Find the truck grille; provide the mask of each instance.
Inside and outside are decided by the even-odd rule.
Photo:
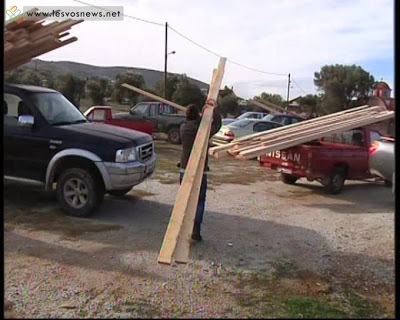
[[[153,142],[149,142],[151,143],[144,144],[137,147],[139,160],[144,162],[148,160],[152,157],[154,150]]]

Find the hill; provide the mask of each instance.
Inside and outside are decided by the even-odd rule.
[[[98,66],[68,61],[46,61],[38,59],[35,59],[24,65],[26,66],[40,70],[46,70],[57,73],[58,72],[72,72],[76,75],[83,78],[96,76],[100,77],[113,78],[119,73],[129,71],[140,73],[144,77],[145,83],[148,88],[153,88],[156,82],[164,77],[164,73],[160,71],[140,68],[119,66],[107,67]],[[188,77],[190,81],[201,89],[208,89],[208,84],[192,78]]]

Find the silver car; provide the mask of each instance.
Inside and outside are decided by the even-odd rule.
[[[373,142],[370,147],[369,154],[370,154],[369,158],[370,172],[375,175],[383,179],[388,186],[392,185],[392,190],[394,194],[395,176],[395,157],[394,153],[395,143],[395,139],[387,137],[382,137],[378,140]]]

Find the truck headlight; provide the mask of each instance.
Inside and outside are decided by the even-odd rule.
[[[137,155],[136,148],[127,148],[129,149],[125,149],[117,150],[116,155],[116,162],[126,162],[133,161],[137,159]]]

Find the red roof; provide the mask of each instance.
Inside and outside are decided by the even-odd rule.
[[[375,89],[386,89],[391,90],[387,83],[382,81],[378,82],[377,82],[375,86]]]

